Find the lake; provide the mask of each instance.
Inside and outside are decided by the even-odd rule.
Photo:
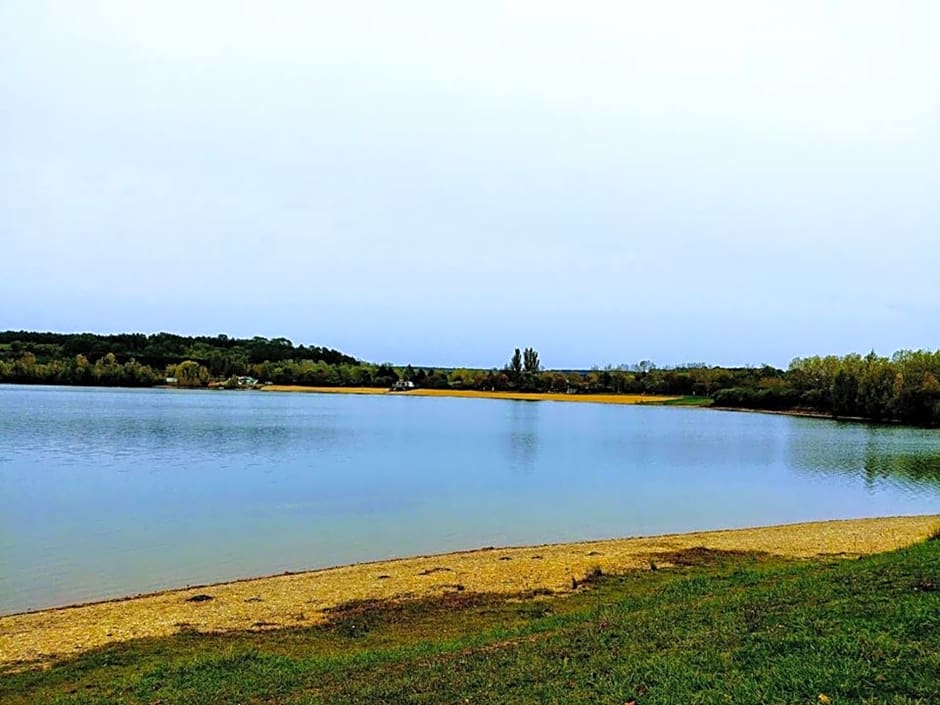
[[[940,509],[940,431],[834,422],[826,420],[685,408],[418,397],[0,386],[0,614],[199,583],[393,557],[497,545],[528,544],[865,516],[934,513]]]

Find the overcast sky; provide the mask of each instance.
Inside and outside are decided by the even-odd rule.
[[[297,343],[324,344],[373,361],[490,367],[503,364],[514,346],[534,345],[548,366],[573,367],[638,361],[785,365],[796,355],[940,346],[940,2],[505,2],[48,2],[0,0],[0,329],[286,336]]]

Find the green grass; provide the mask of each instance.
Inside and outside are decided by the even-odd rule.
[[[223,635],[186,634],[107,647],[41,671],[9,672],[0,678],[0,701],[6,705],[25,703],[146,703],[152,705],[238,703],[599,703],[677,704],[714,703],[818,703],[822,693],[834,703],[940,704],[940,541],[933,540],[893,553],[853,560],[788,563],[760,556],[692,550],[684,567],[593,578],[587,587],[570,597],[507,599],[458,593],[442,599],[402,604],[354,604],[336,612],[331,623],[317,628]]]
[[[705,407],[713,405],[713,399],[709,397],[693,396],[684,396],[679,398],[661,402],[662,405],[681,406],[694,406]]]

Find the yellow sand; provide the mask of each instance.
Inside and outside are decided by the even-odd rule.
[[[311,387],[295,385],[268,385],[263,387],[261,391],[355,394],[375,394],[380,395],[452,397],[536,401],[553,401],[620,404],[627,405],[664,402],[680,398],[675,396],[623,394],[576,394],[554,393],[494,392],[471,390],[441,389],[416,389],[405,392],[394,392],[381,388],[357,387]]]
[[[261,391],[286,392],[330,393],[341,394],[366,394],[373,395],[390,394],[389,390],[383,388],[361,387],[323,387],[296,385],[266,385],[261,387]]]
[[[739,530],[719,531],[517,548],[488,549],[427,557],[410,558],[170,591],[128,599],[0,617],[0,664],[48,663],[52,658],[71,655],[112,642],[148,636],[169,635],[186,628],[207,631],[265,629],[321,623],[328,608],[353,600],[435,596],[461,585],[468,591],[513,594],[542,587],[558,592],[570,591],[572,578],[581,578],[596,566],[607,572],[649,568],[651,554],[695,547],[729,550],[762,551],[783,556],[803,558],[825,555],[852,556],[890,550],[922,540],[940,525],[940,515],[821,522]],[[186,599],[199,594],[212,595],[212,601],[191,602]]]

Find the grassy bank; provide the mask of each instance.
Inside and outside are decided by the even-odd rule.
[[[6,673],[0,680],[0,701],[8,705],[43,702],[65,704],[158,703],[162,705],[212,703],[639,703],[643,705],[686,703],[879,703],[905,705],[940,703],[940,539],[852,561],[823,557],[798,562],[757,552],[688,548],[651,557],[650,568],[609,576],[595,570],[567,596],[470,594],[458,591],[421,600],[346,603],[331,611],[328,620],[318,626],[268,632],[203,634],[187,628],[172,636],[111,645],[59,663],[49,669]]]
[[[687,395],[666,400],[662,402],[663,405],[672,406],[703,407],[709,407],[713,404],[713,400],[709,397]]]
[[[671,563],[663,557],[678,551],[703,548],[726,552],[759,552],[782,557],[805,559],[833,555],[852,557],[895,549],[924,539],[940,522],[940,515],[837,521],[540,546],[480,550],[355,565],[162,592],[134,598],[0,617],[0,665],[13,663],[22,666],[45,664],[115,642],[170,636],[181,631],[209,632],[283,629],[314,626],[329,620],[335,609],[351,601],[437,598],[448,593],[512,595],[536,591],[559,595],[571,592],[574,585],[598,567],[606,574],[649,569],[651,561],[664,568]]]
[[[493,399],[531,401],[554,401],[613,404],[655,404],[669,402],[681,402],[682,397],[654,395],[624,394],[572,394],[558,393],[496,392],[454,389],[417,389],[401,392],[392,392],[383,388],[359,387],[313,387],[293,385],[265,385],[261,391],[276,392],[292,392],[389,395]]]

